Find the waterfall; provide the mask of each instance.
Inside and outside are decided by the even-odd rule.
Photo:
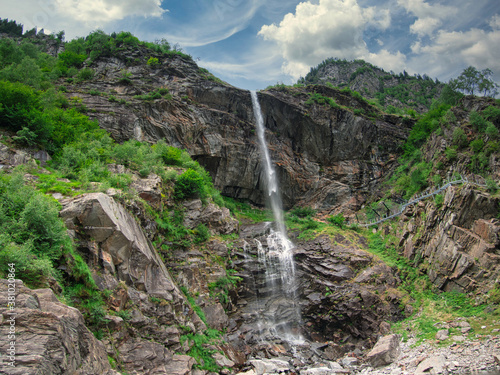
[[[293,243],[287,238],[282,205],[277,176],[270,155],[265,138],[265,130],[263,118],[256,91],[251,91],[251,95],[260,149],[264,168],[265,182],[268,200],[272,210],[277,230],[273,230],[267,238],[267,246],[262,246],[259,242],[259,261],[265,268],[265,283],[266,295],[267,300],[262,315],[262,325],[267,326],[272,335],[277,335],[282,339],[295,342],[302,341],[301,335],[293,332],[293,327],[297,328],[301,323],[300,309],[297,302],[296,291],[298,286],[295,273],[295,267],[293,257]]]

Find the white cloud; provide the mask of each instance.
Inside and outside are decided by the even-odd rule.
[[[316,65],[323,60],[330,57],[344,58],[349,60],[361,58],[373,61],[379,58],[385,62],[390,63],[391,69],[405,60],[400,53],[392,54],[385,50],[378,54],[370,53],[363,39],[363,32],[368,25],[384,29],[388,28],[390,24],[390,14],[386,9],[364,8],[360,7],[356,0],[320,0],[316,4],[309,1],[298,3],[294,14],[290,13],[285,16],[279,24],[263,25],[259,33],[264,39],[276,43],[278,48],[277,52],[281,54],[284,60],[283,71],[295,78],[305,75],[309,71],[310,67]]]
[[[0,2],[0,13],[2,17],[16,20],[24,25],[24,30],[28,30],[34,27],[58,31],[65,30],[67,37],[82,36],[96,28],[104,28],[109,24],[130,17],[149,17],[160,18],[166,11],[160,7],[163,0],[48,0],[22,0],[22,6],[14,2]]]
[[[456,8],[439,4],[431,5],[422,0],[397,0],[397,3],[401,6],[406,9],[407,12],[416,16],[417,20],[410,27],[411,32],[420,36],[421,37],[427,35],[432,35],[437,28],[442,25],[442,20],[451,16],[457,12]]]
[[[70,17],[75,20],[88,24],[101,24],[124,19],[125,17],[132,16],[159,17],[166,11],[160,7],[162,0],[80,0],[76,1],[72,0],[55,0],[58,11],[61,15]]]
[[[492,28],[496,30],[500,30],[500,15],[496,14],[490,20],[489,24]]]

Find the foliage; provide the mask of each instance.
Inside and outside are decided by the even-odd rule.
[[[339,227],[340,228],[344,228],[345,218],[343,214],[342,213],[338,213],[338,214],[331,216],[328,219],[329,222],[335,226]]]
[[[203,224],[199,224],[194,230],[194,242],[198,244],[201,243],[206,242],[210,237],[210,232],[208,228]]]
[[[147,65],[150,66],[156,67],[156,66],[160,65],[159,59],[156,57],[150,57],[147,62]]]
[[[464,130],[461,127],[457,127],[453,130],[452,139],[453,144],[459,147],[463,147],[467,145],[467,137]]]
[[[316,210],[311,208],[312,207],[296,207],[289,211],[290,214],[299,218],[309,218],[315,215],[316,214]]]
[[[23,31],[23,27],[21,24],[17,24],[16,21],[12,20],[4,19],[0,19],[0,33],[4,33],[11,36],[18,37],[22,36]]]
[[[219,373],[220,369],[213,357],[215,350],[208,348],[221,341],[221,334],[217,331],[208,329],[203,333],[193,334],[191,333],[181,336],[181,342],[185,343],[186,341],[190,348],[187,354],[194,358],[196,361],[196,367],[202,370]]]
[[[458,90],[470,95],[474,95],[475,92],[481,92],[485,96],[495,97],[498,92],[498,85],[494,81],[490,79],[492,72],[490,69],[485,69],[481,71],[471,65],[462,72],[458,78],[451,80],[449,84],[452,89]]]
[[[205,181],[198,171],[190,168],[183,173],[178,177],[176,181],[174,195],[176,199],[181,200],[189,198],[196,198],[194,197],[202,198],[206,198]]]
[[[434,201],[436,205],[437,208],[439,208],[443,205],[444,201],[444,196],[442,194],[438,194],[434,196]]]

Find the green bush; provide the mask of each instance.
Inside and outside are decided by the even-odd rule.
[[[454,148],[447,147],[445,151],[445,155],[448,160],[451,161],[455,160],[457,157],[457,150]]]
[[[78,74],[78,78],[81,80],[90,80],[93,78],[95,73],[93,69],[89,68],[85,68],[81,70],[80,70]]]
[[[175,184],[174,197],[179,200],[190,198],[203,198],[207,196],[205,189],[205,182],[202,176],[195,170],[190,168],[185,171],[185,172],[178,176]]]
[[[469,116],[469,121],[476,131],[483,132],[485,131],[487,126],[487,122],[478,112],[474,111],[472,111]]]
[[[485,132],[488,136],[494,139],[498,138],[499,132],[498,128],[491,122],[488,121],[487,126]]]
[[[315,210],[310,207],[296,207],[291,210],[290,209],[290,214],[297,217],[302,218],[308,218],[313,216],[316,214],[316,210]]]
[[[345,218],[343,214],[341,213],[339,213],[339,214],[331,216],[328,219],[329,222],[335,226],[339,227],[340,228],[344,228],[345,222]]]
[[[484,146],[484,141],[481,139],[474,139],[470,144],[471,149],[472,149],[475,154],[479,153],[483,148]]]
[[[194,230],[194,242],[198,244],[201,243],[206,242],[210,237],[210,232],[208,228],[203,224],[199,224]]]
[[[459,147],[464,147],[467,143],[467,137],[463,129],[459,127],[456,127],[453,132],[452,139],[453,144],[458,146]]]
[[[441,194],[437,194],[436,196],[435,194],[434,200],[437,208],[440,208],[442,205],[444,201],[444,196]]]

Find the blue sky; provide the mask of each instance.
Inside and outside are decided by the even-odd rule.
[[[1,2],[0,17],[14,19],[24,24],[26,30],[36,26],[51,32],[66,30],[66,39],[86,35],[91,31],[99,28],[109,33],[113,31],[130,31],[143,40],[167,39],[172,44],[177,44],[196,59],[199,64],[230,84],[247,89],[260,89],[279,82],[290,84],[326,58],[363,59],[388,71],[425,74],[445,82],[457,76],[469,65],[482,69],[489,68],[493,71],[495,81],[500,83],[500,0],[312,0],[308,1],[276,0],[182,0],[22,0],[23,6],[15,2]]]

